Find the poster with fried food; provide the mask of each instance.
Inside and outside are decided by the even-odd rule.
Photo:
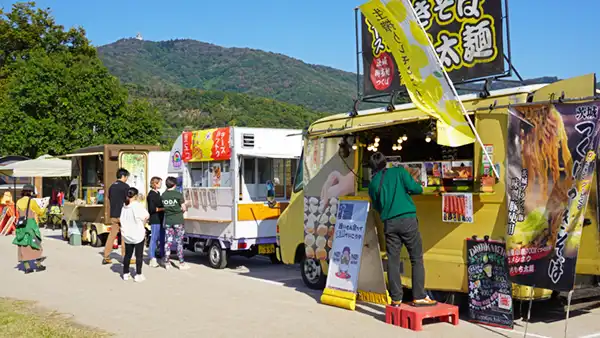
[[[423,186],[427,186],[427,174],[423,162],[404,162],[406,163],[401,163],[401,164],[409,173],[413,178],[414,179]]]
[[[571,291],[574,285],[575,269],[589,192],[595,169],[595,151],[598,146],[598,139],[600,102],[587,102],[572,104],[548,104],[513,106],[509,116],[507,158],[507,183],[508,206],[507,251],[510,278],[515,283],[560,291]]]

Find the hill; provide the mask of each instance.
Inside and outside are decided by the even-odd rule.
[[[130,84],[125,84],[132,98],[145,99],[161,113],[164,119],[163,136],[163,143],[170,144],[185,127],[189,126],[195,129],[229,126],[293,128],[302,129],[309,126],[313,122],[327,114],[315,111],[307,108],[260,97],[237,93],[218,91],[207,91],[195,89],[188,89]]]
[[[314,110],[333,112],[345,112],[351,109],[356,91],[356,74],[318,65],[312,65],[284,55],[246,48],[227,48],[194,40],[175,40],[155,42],[132,39],[122,39],[110,44],[98,47],[98,55],[110,72],[120,78],[121,82],[157,86],[174,89],[179,87],[242,93],[265,97],[306,107]]]

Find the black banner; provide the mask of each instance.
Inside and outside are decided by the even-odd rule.
[[[594,101],[574,104],[546,104],[513,106],[509,119],[507,155],[507,188],[509,192],[507,242],[507,250],[510,278],[514,283],[559,291],[573,291],[576,271],[577,259],[588,200],[595,172],[596,155],[600,134],[600,102]]]
[[[467,239],[467,259],[469,302],[469,317],[471,321],[489,325],[509,328],[513,329],[512,284],[508,278],[507,256],[504,243],[500,242]]]
[[[461,83],[468,80],[489,77],[504,74],[502,8],[502,0],[448,0],[444,1],[434,0],[411,0],[418,17],[425,28],[443,65],[453,82]],[[367,97],[397,91],[402,89],[399,72],[389,48],[382,39],[374,27],[361,14],[362,30],[362,49],[364,80],[364,91],[363,96]]]

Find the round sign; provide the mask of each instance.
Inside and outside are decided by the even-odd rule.
[[[389,53],[383,52],[379,57],[375,57],[372,62],[370,68],[370,76],[371,82],[374,88],[378,91],[383,91],[389,88],[393,81],[395,70],[393,60]]]

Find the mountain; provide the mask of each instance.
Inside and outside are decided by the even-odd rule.
[[[180,87],[243,93],[269,98],[306,107],[323,112],[346,112],[351,109],[356,91],[356,74],[318,65],[311,65],[285,55],[246,48],[227,48],[194,40],[185,39],[155,42],[132,39],[122,39],[110,44],[98,47],[99,56],[110,72],[118,77],[122,82],[176,89]]]

